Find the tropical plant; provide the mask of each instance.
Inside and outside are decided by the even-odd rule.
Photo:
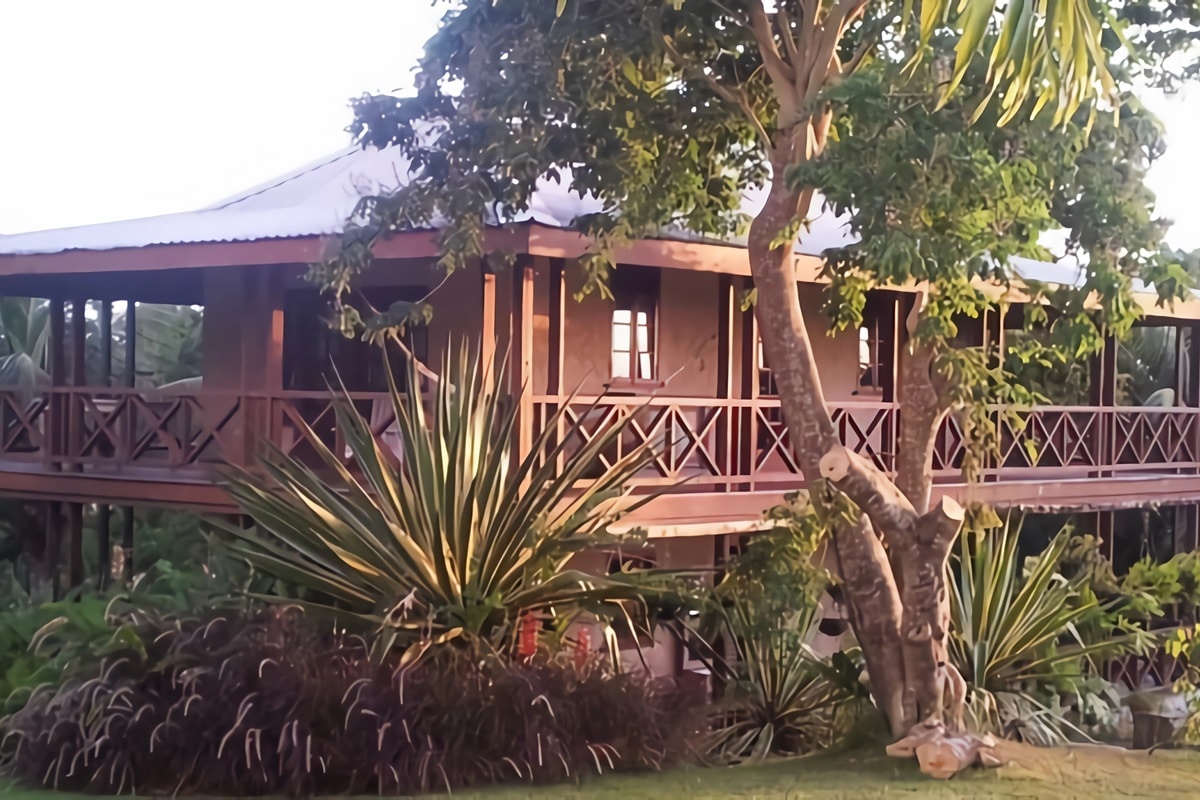
[[[394,655],[381,661],[369,657],[363,639],[318,629],[294,609],[278,608],[250,617],[211,614],[198,619],[154,619],[137,629],[137,645],[113,654],[83,678],[40,693],[8,721],[7,769],[29,784],[64,790],[151,795],[196,793],[209,796],[374,794],[411,795],[497,782],[545,783],[618,770],[661,768],[686,758],[697,726],[674,686],[637,674],[612,674],[600,663],[538,659],[517,664],[473,649],[441,649],[414,665]]]
[[[1060,695],[1070,695],[1084,717],[1093,717],[1104,707],[1115,712],[1116,697],[1111,688],[1097,678],[1099,660],[1129,652],[1142,652],[1151,642],[1141,629],[1116,615],[1117,599],[1101,601],[1092,589],[1092,575],[1083,569],[1066,578],[1062,563],[1072,545],[1072,533],[1066,529],[1057,534],[1043,553],[1023,560],[1018,555],[1020,526],[1009,525],[961,538],[950,586],[951,628],[949,655],[969,686],[967,710],[973,728],[995,733],[1014,734],[1039,743],[1062,741],[1081,732],[1067,719],[1068,711],[1060,702]]]
[[[705,745],[710,758],[722,762],[762,759],[770,755],[805,753],[832,746],[852,716],[854,702],[865,694],[853,655],[839,652],[831,658],[820,656],[810,645],[816,626],[820,599],[831,577],[817,562],[825,530],[802,494],[794,494],[768,514],[775,527],[752,537],[743,551],[727,562],[724,576],[696,621],[676,625],[684,641],[706,665],[720,687],[721,699],[710,708],[711,732]]]
[[[944,592],[901,577],[932,569],[937,584],[957,533],[957,508],[932,503],[931,453],[940,423],[952,407],[979,411],[998,398],[978,396],[995,385],[986,353],[954,358],[955,320],[981,315],[994,301],[976,290],[978,279],[1004,282],[1006,256],[1033,249],[1045,228],[1072,228],[1072,246],[1089,256],[1089,285],[1052,298],[1066,308],[1068,339],[1103,340],[1082,301],[1095,288],[1120,327],[1135,317],[1128,274],[1156,270],[1155,288],[1172,295],[1183,271],[1143,255],[1149,215],[1142,179],[1157,146],[1145,146],[1151,125],[1129,106],[1118,135],[1094,89],[1117,101],[1128,75],[1108,68],[1124,30],[1144,24],[1122,14],[1123,3],[944,2],[705,0],[465,0],[450,9],[420,62],[416,97],[365,96],[356,102],[352,130],[364,144],[399,147],[412,165],[393,195],[365,199],[346,226],[339,253],[310,271],[343,311],[376,241],[398,231],[440,226],[441,265],[447,272],[473,265],[489,251],[488,224],[526,218],[539,181],[563,181],[592,204],[570,224],[590,243],[580,259],[588,278],[584,288],[602,291],[620,245],[676,228],[725,240],[745,232],[754,308],[792,444],[808,487],[836,485],[830,508],[844,579],[876,699],[898,735],[942,708],[937,665],[945,662],[945,637],[910,642],[906,630],[945,630]],[[905,344],[897,391],[903,405],[896,477],[844,450],[830,413],[798,294],[795,252],[819,191],[849,215],[862,244],[825,260],[841,325],[852,325],[868,289],[927,284],[927,302],[914,309],[916,332]],[[741,212],[747,193],[755,194],[753,222]],[[1187,37],[1165,38],[1163,48],[1188,46]],[[841,167],[836,187],[824,181]]]
[[[59,600],[51,601],[23,592],[8,573],[0,583],[8,599],[0,618],[0,715],[18,710],[40,686],[54,685],[94,668],[107,653],[140,644],[133,632],[149,618],[168,613],[179,613],[197,606],[213,605],[217,597],[209,592],[197,592],[195,583],[167,564],[163,563],[140,574],[127,585],[113,586],[102,592],[90,586],[75,587]]]
[[[561,410],[545,423],[528,453],[518,455],[513,448],[519,401],[463,347],[457,358],[446,358],[436,390],[401,394],[392,381],[391,400],[402,445],[395,454],[374,436],[368,423],[343,394],[335,394],[335,411],[354,468],[327,446],[315,443],[322,467],[313,467],[271,446],[261,464],[262,474],[243,470],[230,472],[228,487],[240,510],[256,524],[248,529],[217,524],[232,553],[258,570],[307,591],[302,606],[332,616],[353,630],[383,633],[378,642],[383,651],[395,643],[440,642],[463,636],[500,646],[515,635],[515,620],[528,613],[568,619],[582,611],[628,622],[644,616],[646,599],[673,591],[678,582],[669,572],[649,571],[592,575],[570,567],[571,558],[583,550],[629,543],[635,536],[608,531],[614,521],[652,498],[631,496],[627,483],[649,461],[645,446],[609,461],[604,458],[625,431],[623,420],[594,435],[569,424]],[[422,385],[414,365],[410,361],[408,386]]]

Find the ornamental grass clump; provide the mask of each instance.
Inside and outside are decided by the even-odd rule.
[[[317,629],[299,610],[277,608],[250,618],[227,616],[158,622],[139,631],[146,655],[130,651],[110,656],[93,675],[36,693],[25,708],[5,721],[4,770],[26,784],[57,790],[139,795],[188,794],[244,796],[439,792],[498,782],[548,783],[619,770],[657,769],[684,759],[697,728],[673,684],[638,674],[614,674],[603,659],[578,660],[577,652],[540,650],[522,660],[472,648],[435,648],[419,660],[371,659],[364,639]]]

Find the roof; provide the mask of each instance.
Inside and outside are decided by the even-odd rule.
[[[408,161],[397,147],[346,149],[199,210],[137,219],[16,234],[0,234],[0,256],[28,256],[73,252],[94,252],[165,245],[268,241],[339,234],[361,198],[392,191],[404,183],[410,173]],[[566,230],[579,215],[600,210],[599,200],[570,190],[570,174],[564,170],[561,181],[539,179],[528,211],[504,223],[530,222]],[[849,245],[856,241],[845,218],[823,209],[823,197],[815,196],[807,227],[796,248],[799,253],[817,256],[832,248]],[[1083,279],[1077,264],[1014,259],[1011,265],[1017,277],[1046,283],[1077,284]],[[656,239],[690,242],[707,242],[744,248],[745,239],[718,241],[678,228],[664,229]],[[759,208],[765,190],[751,190],[744,196],[743,211],[752,216]],[[1150,293],[1150,289],[1135,281],[1135,292]]]
[[[408,176],[408,162],[396,146],[382,149],[349,148],[200,210],[138,219],[0,236],[0,254],[25,255],[57,253],[75,250],[96,251],[170,244],[246,241],[338,234],[361,198],[388,192],[403,184]],[[568,229],[578,215],[601,210],[599,201],[570,190],[569,173],[561,181],[539,180],[528,212],[503,222],[533,222],[555,228]],[[805,236],[800,252],[816,255],[827,249],[853,242],[846,224],[826,211],[814,215],[811,231]],[[667,230],[657,238],[692,241],[702,238],[686,230]],[[747,197],[746,210],[754,212],[761,191]],[[725,242],[737,246],[744,242]]]

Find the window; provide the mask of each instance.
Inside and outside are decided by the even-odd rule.
[[[869,320],[864,320],[864,325],[859,328],[857,393],[862,394],[877,394],[882,392],[881,385],[881,371],[882,361],[880,355],[879,319],[876,317]]]
[[[656,342],[656,326],[659,296],[659,277],[656,270],[625,266],[614,271],[612,281],[614,304],[611,321],[611,377],[614,381],[634,383],[655,381],[657,373]]]
[[[311,392],[323,392],[339,378],[350,392],[388,392],[387,369],[391,371],[400,387],[404,388],[407,369],[404,356],[397,347],[388,346],[388,363],[386,368],[378,347],[358,338],[347,338],[329,327],[328,320],[332,313],[327,301],[315,290],[290,290],[285,298],[283,375],[284,389]],[[387,309],[392,303],[402,300],[411,302],[424,296],[426,290],[406,287],[375,287],[364,290],[367,301],[376,309]],[[427,348],[427,330],[421,326],[411,326],[405,332],[406,346],[420,359],[425,360]]]

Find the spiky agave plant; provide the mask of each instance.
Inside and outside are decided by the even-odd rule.
[[[514,622],[525,612],[560,618],[585,611],[629,625],[655,600],[675,591],[678,577],[664,571],[623,572],[615,575],[592,575],[569,567],[570,558],[582,551],[629,540],[609,531],[612,523],[653,496],[631,497],[628,483],[653,458],[646,445],[609,459],[630,418],[615,419],[596,432],[568,420],[564,405],[547,419],[526,455],[513,452],[519,399],[505,391],[503,382],[462,347],[456,358],[445,358],[435,390],[402,393],[391,380],[391,401],[403,448],[399,458],[379,441],[342,390],[335,393],[336,418],[350,454],[350,465],[311,434],[323,468],[314,468],[270,445],[258,471],[232,471],[228,486],[240,509],[256,523],[252,529],[224,526],[230,550],[259,570],[307,592],[302,605],[351,629],[381,632],[379,646],[440,643],[459,637],[499,646],[514,633]],[[422,385],[414,365],[410,364],[408,387]]]
[[[1110,616],[1110,604],[1102,603],[1092,591],[1085,573],[1065,578],[1060,569],[1072,537],[1069,529],[1060,530],[1043,553],[1028,559],[1019,558],[1020,525],[1012,522],[977,535],[963,534],[948,589],[951,608],[950,657],[969,685],[968,725],[998,733],[1015,732],[1035,743],[1052,744],[1083,734],[1067,720],[1059,696],[1076,695],[1082,704],[1103,687],[1097,687],[1095,662],[1145,646],[1145,638],[1138,631],[1113,629],[1122,622]]]

